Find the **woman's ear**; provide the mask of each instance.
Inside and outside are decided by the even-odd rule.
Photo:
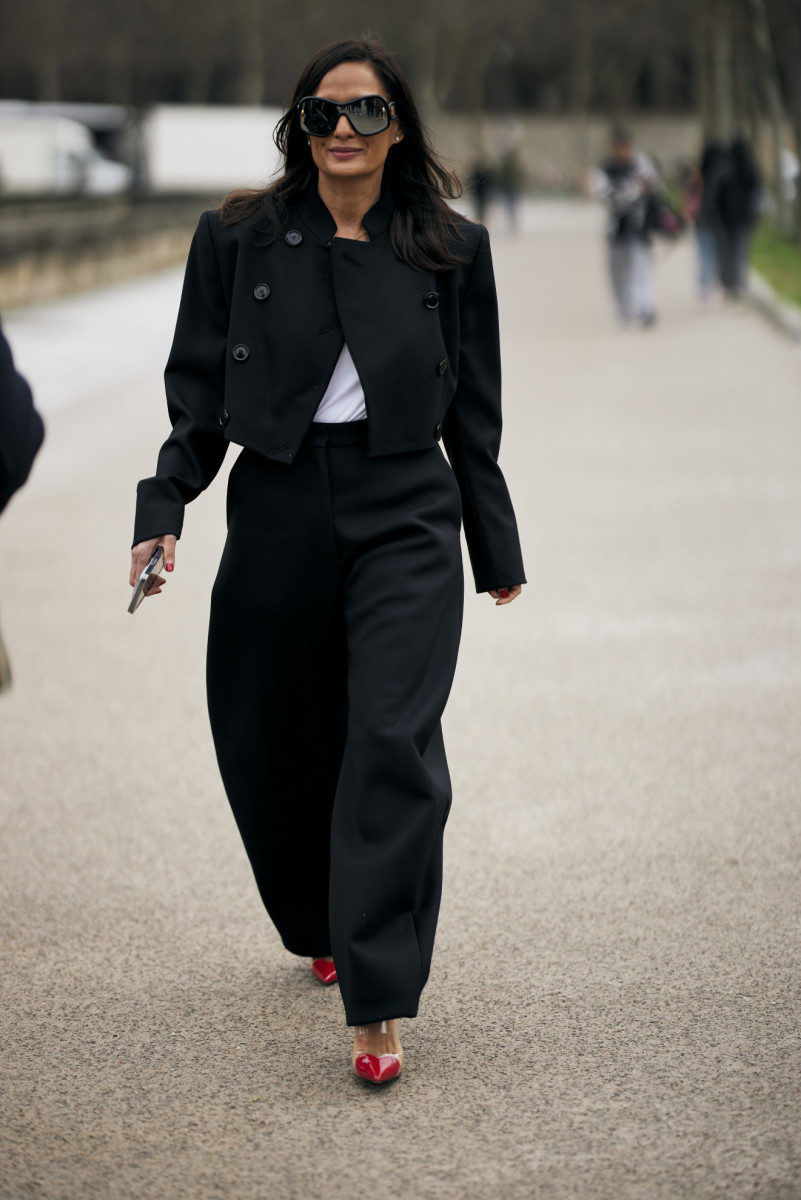
[[[398,143],[403,140],[404,136],[403,130],[397,125],[394,140],[397,144]]]

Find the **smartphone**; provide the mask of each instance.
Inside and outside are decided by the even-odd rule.
[[[142,572],[137,582],[127,611],[132,614],[136,611],[142,601],[155,584],[164,564],[164,550],[163,546],[157,546],[154,553],[149,562]]]

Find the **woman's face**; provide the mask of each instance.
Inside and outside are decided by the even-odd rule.
[[[357,134],[343,114],[334,130],[328,137],[310,137],[313,161],[321,174],[333,182],[351,179],[364,181],[366,177],[381,175],[388,152],[403,135],[396,120],[391,122],[387,130],[367,137]],[[362,62],[344,62],[323,76],[315,95],[341,104],[368,95],[382,95],[387,101],[395,98],[385,95],[386,89],[371,66]]]

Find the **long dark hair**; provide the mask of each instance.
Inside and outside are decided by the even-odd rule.
[[[385,99],[394,100],[403,139],[391,147],[384,168],[383,184],[390,189],[396,207],[389,230],[395,255],[415,268],[446,269],[466,260],[459,250],[465,220],[451,209],[447,202],[461,195],[461,187],[456,176],[445,168],[433,149],[401,67],[392,52],[380,42],[368,36],[344,39],[327,45],[312,56],[301,73],[285,113],[275,130],[274,140],[284,159],[284,173],[274,184],[262,189],[239,189],[229,194],[218,208],[223,224],[231,224],[259,213],[258,227],[270,242],[278,235],[285,219],[287,206],[298,203],[317,186],[317,170],[295,112],[300,98],[315,94],[325,74],[344,62],[364,62],[374,69],[384,88]]]

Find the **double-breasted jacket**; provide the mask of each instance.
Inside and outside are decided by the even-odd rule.
[[[367,453],[374,458],[432,448],[442,438],[461,491],[465,532],[478,591],[525,582],[514,512],[498,461],[501,430],[500,358],[496,293],[487,234],[482,226],[464,222],[463,264],[437,272],[412,268],[394,254],[388,229],[395,205],[387,191],[363,219],[370,242],[336,238],[334,220],[316,192],[289,209],[285,228],[267,245],[254,217],[224,226],[215,211],[203,212],[191,245],[175,333],[165,377],[171,432],[160,452],[155,476],[139,482],[134,542],[181,531],[185,506],[214,479],[230,441],[291,468],[346,341],[364,390],[368,426]]]

